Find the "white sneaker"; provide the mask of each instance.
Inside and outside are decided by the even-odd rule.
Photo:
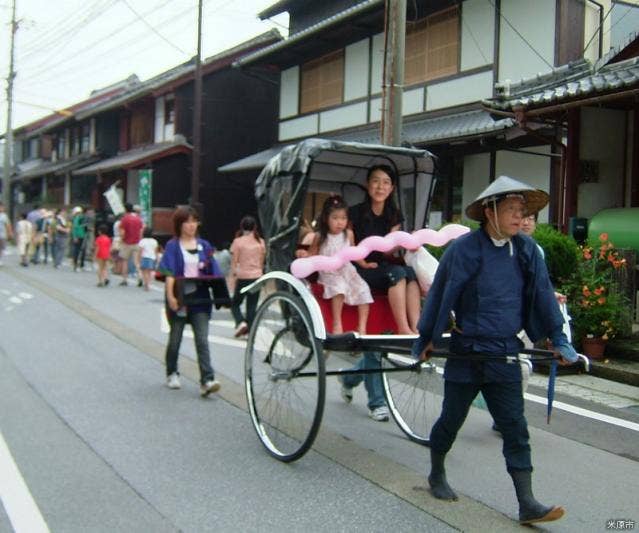
[[[343,400],[347,403],[351,403],[353,398],[353,392],[352,388],[345,386],[344,381],[344,375],[338,375],[337,377],[339,384],[340,382],[341,388],[340,393]],[[340,369],[340,371],[342,370],[344,369]]]
[[[166,384],[168,388],[173,389],[179,389],[181,388],[181,384],[179,379],[179,375],[176,373],[172,373],[167,377],[167,381]]]
[[[373,420],[378,421],[389,421],[389,412],[387,406],[380,406],[369,411],[369,415]]]
[[[200,394],[202,397],[206,397],[213,393],[217,392],[221,387],[220,381],[215,380],[208,380],[204,384],[200,386]]]

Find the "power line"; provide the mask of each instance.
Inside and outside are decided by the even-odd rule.
[[[75,63],[69,64],[69,60],[65,59],[48,66],[47,71],[51,71],[55,66],[65,63],[69,65],[66,69],[57,70],[50,75],[44,78],[38,78],[42,71],[30,74],[25,78],[20,80],[21,82],[25,81],[36,80],[39,82],[47,81],[56,78],[60,78],[63,73],[77,71],[76,77],[67,78],[59,83],[65,83],[70,79],[80,76],[85,76],[89,72],[104,68],[109,62],[98,61],[103,57],[108,56],[113,60],[119,60],[118,53],[124,53],[130,58],[140,54],[132,54],[129,44],[142,45],[144,40],[152,36],[147,32],[143,33],[141,32],[134,35],[129,39],[113,46],[79,64]],[[187,15],[192,11],[192,6],[183,11],[164,20],[160,24],[177,21]],[[84,65],[94,66],[88,70],[84,69]],[[89,52],[93,49],[89,46],[84,49]],[[108,36],[109,37],[121,31],[117,30]],[[98,42],[104,42],[104,38],[99,38]],[[146,51],[148,47],[144,44],[144,50]],[[163,4],[164,6],[171,1],[169,0]]]
[[[537,56],[552,70],[553,67],[532,45],[510,22],[503,14],[499,8],[498,9],[493,0],[487,0],[497,12],[501,18],[503,18],[508,25]]]
[[[75,54],[74,59],[81,55],[94,51],[95,45],[103,43],[112,36],[116,35],[135,23],[138,19],[133,19],[127,23],[118,26],[118,28],[105,36],[101,36],[84,46],[82,50]],[[58,61],[53,63],[48,62],[45,64],[40,62],[41,67],[33,72],[27,75],[27,79],[30,78],[36,77],[43,72],[48,71],[58,66],[58,65],[68,63],[67,58],[63,58]],[[161,4],[152,9],[154,10],[162,8],[172,0],[166,0]],[[25,69],[29,72],[29,66]],[[56,49],[56,54],[59,53]]]
[[[168,44],[183,54],[188,56],[188,53],[184,51],[161,34],[158,30],[148,23],[148,21],[133,8],[127,0],[122,0],[124,3],[136,16],[140,20],[150,29],[163,40]]]

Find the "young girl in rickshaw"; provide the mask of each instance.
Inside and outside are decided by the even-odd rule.
[[[348,262],[336,271],[319,273],[319,281],[324,287],[323,297],[331,300],[331,309],[333,321],[332,334],[343,334],[342,313],[344,303],[358,306],[358,333],[365,335],[369,311],[369,305],[373,300],[370,289],[352,264]],[[340,196],[330,196],[324,203],[320,214],[318,231],[309,250],[310,254],[317,254],[331,256],[343,248],[354,244],[354,235],[352,230],[348,228],[348,206]]]
[[[371,252],[365,259],[356,262],[358,272],[371,288],[381,290],[388,293],[389,304],[398,329],[397,334],[417,334],[417,324],[420,314],[420,304],[421,294],[414,270],[405,264],[396,262],[392,256],[379,252]],[[367,196],[365,201],[350,208],[349,215],[356,243],[370,236],[384,236],[391,232],[399,230],[404,219],[402,213],[394,204],[392,194],[396,185],[396,179],[393,171],[388,165],[377,165],[370,168],[367,177]]]

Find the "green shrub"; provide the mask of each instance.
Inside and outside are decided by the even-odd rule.
[[[579,256],[579,246],[573,238],[558,231],[548,224],[539,224],[536,229],[533,237],[542,248],[545,254],[545,261],[553,284],[559,285],[571,277],[577,268]]]

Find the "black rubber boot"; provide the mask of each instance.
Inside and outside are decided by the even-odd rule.
[[[537,522],[544,522],[557,520],[562,517],[565,511],[562,507],[554,506],[544,506],[534,498],[532,490],[531,471],[512,471],[510,474],[513,480],[519,505],[519,520],[521,524],[529,524]]]
[[[444,465],[445,455],[437,453],[431,450],[431,472],[428,477],[428,481],[431,488],[431,493],[438,499],[452,501],[458,500],[458,497],[449,485],[446,478]]]

